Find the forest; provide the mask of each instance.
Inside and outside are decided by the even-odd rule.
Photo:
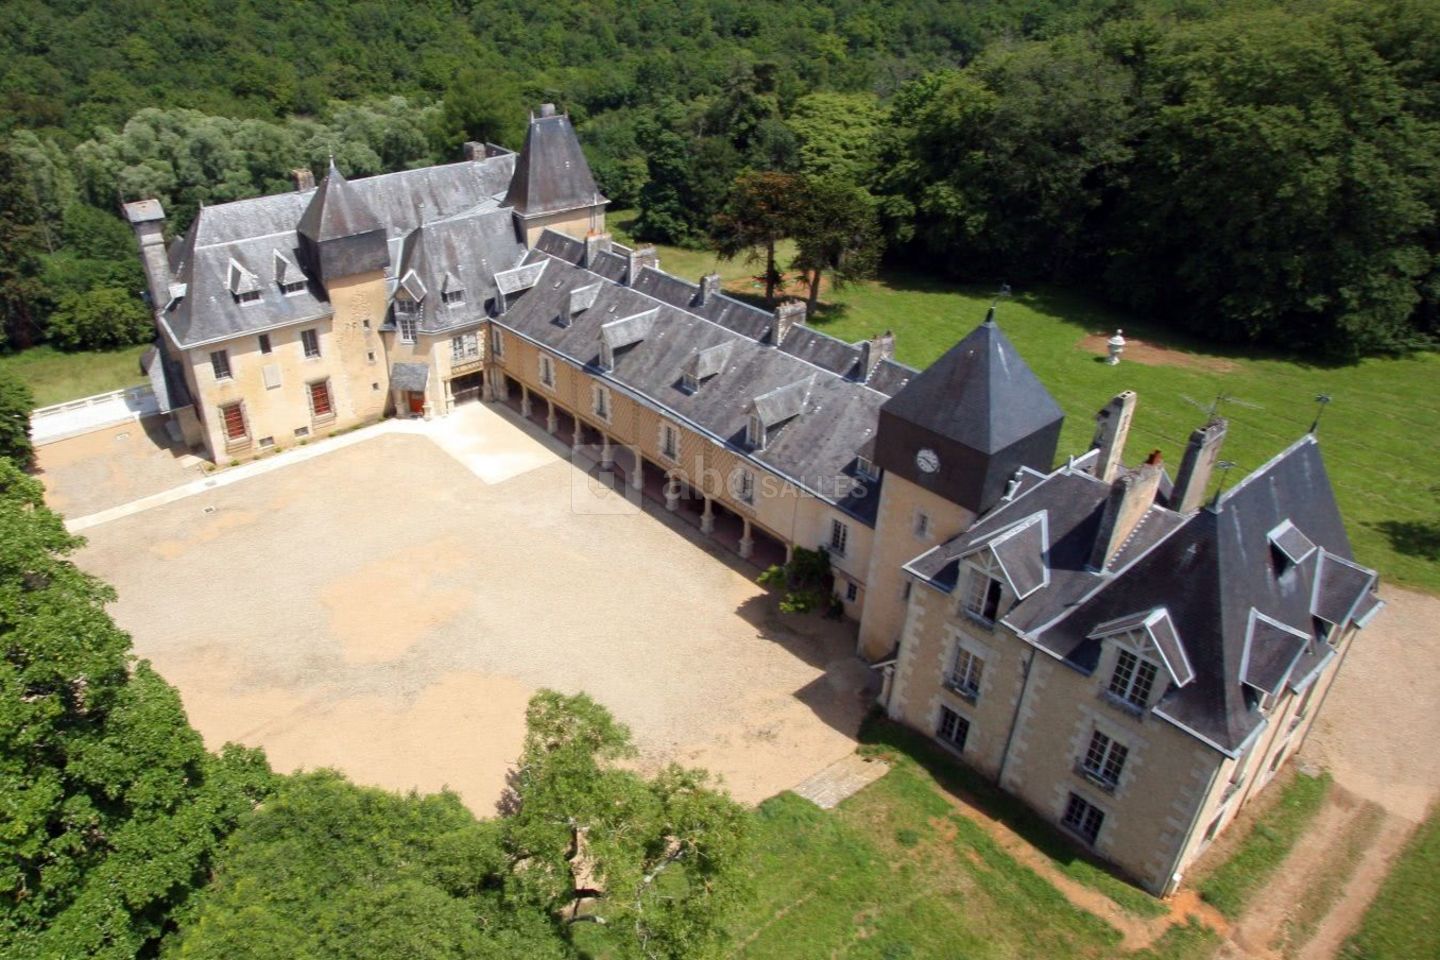
[[[792,268],[842,281],[886,267],[917,267],[968,282],[1074,285],[1147,319],[1220,341],[1258,344],[1334,359],[1431,347],[1440,331],[1440,137],[1440,5],[1428,0],[1020,0],[804,3],[657,0],[536,5],[505,1],[260,5],[196,0],[160,3],[6,1],[0,39],[0,302],[7,349],[45,341],[64,349],[109,347],[149,336],[131,239],[116,214],[118,200],[160,196],[179,232],[200,206],[288,188],[288,170],[334,157],[350,176],[456,159],[465,139],[521,144],[528,109],[547,100],[570,112],[611,208],[634,208],[640,238],[736,253],[787,236],[811,238]]]

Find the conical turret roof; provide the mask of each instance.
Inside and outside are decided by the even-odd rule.
[[[337,168],[332,157],[327,174],[311,199],[297,227],[298,233],[317,244],[327,241],[356,236],[384,229],[379,219]]]
[[[606,201],[599,192],[568,116],[554,113],[552,106],[546,105],[539,116],[532,117],[504,203],[526,217],[595,206]]]

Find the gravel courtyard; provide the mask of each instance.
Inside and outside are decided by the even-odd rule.
[[[488,408],[475,405],[435,424],[378,428],[361,442],[90,528],[78,562],[117,587],[116,620],[134,636],[135,649],[180,690],[192,721],[212,747],[231,740],[264,747],[278,770],[335,766],[360,782],[396,789],[455,789],[478,814],[490,815],[521,743],[525,701],[537,687],[588,692],[634,729],[646,767],[674,759],[717,771],[737,798],[750,803],[792,786],[853,750],[868,672],[852,657],[853,628],[816,620],[779,619],[748,566],[610,493],[597,494],[548,439]]]

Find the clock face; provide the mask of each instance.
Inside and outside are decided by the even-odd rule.
[[[916,465],[923,473],[932,474],[938,471],[940,464],[939,458],[935,451],[928,448],[919,451],[916,457]]]

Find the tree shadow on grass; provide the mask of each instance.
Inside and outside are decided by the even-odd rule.
[[[1366,524],[1386,536],[1392,548],[1399,553],[1428,560],[1440,562],[1440,522],[1420,521],[1402,521],[1388,520]]]

